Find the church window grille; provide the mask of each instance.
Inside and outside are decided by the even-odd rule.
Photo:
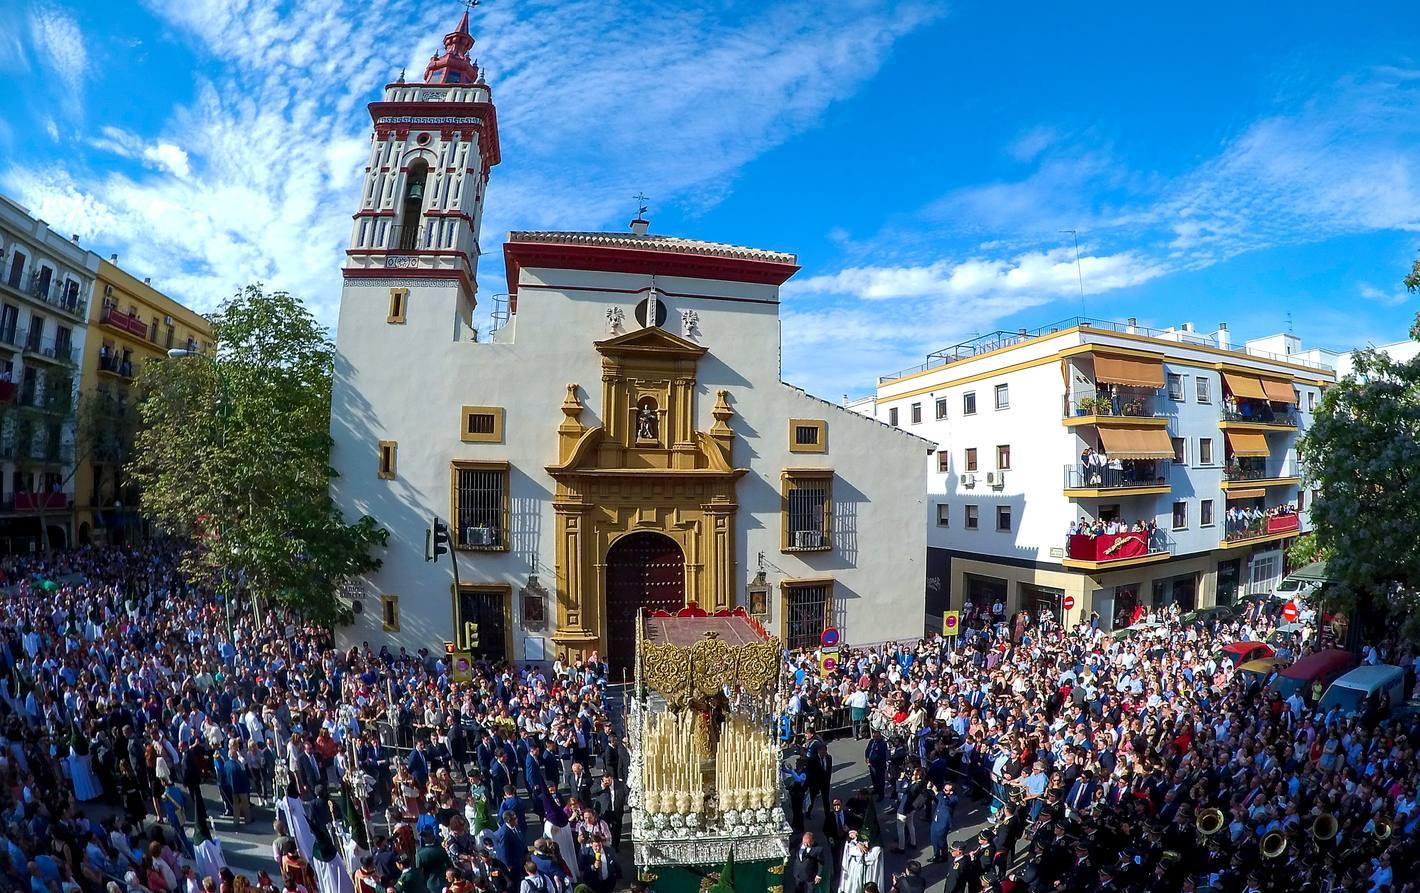
[[[462,413],[461,438],[463,442],[501,443],[503,439],[504,413],[502,407],[473,406],[464,406]]]
[[[453,469],[453,516],[457,529],[456,544],[458,548],[468,550],[506,550],[508,546],[508,465],[501,463],[455,462]]]
[[[785,647],[793,651],[820,647],[822,635],[827,625],[831,607],[831,583],[827,581],[818,582],[783,584]]]
[[[831,486],[832,470],[799,470],[786,472],[783,481],[783,552],[821,551],[830,549]]]

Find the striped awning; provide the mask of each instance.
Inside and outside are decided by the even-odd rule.
[[[1223,377],[1230,393],[1235,397],[1265,400],[1269,399],[1260,379],[1255,376],[1229,372],[1224,372]]]
[[[1257,498],[1265,496],[1266,492],[1265,488],[1251,488],[1253,489],[1235,490],[1227,491],[1226,496],[1228,500]]]
[[[1112,356],[1096,354],[1094,358],[1095,376],[1100,382],[1145,388],[1160,389],[1164,386],[1164,373],[1162,360],[1134,357]]]
[[[1174,448],[1166,430],[1157,428],[1132,429],[1128,428],[1112,428],[1100,427],[1099,435],[1102,448],[1110,459],[1170,459],[1174,457]]]
[[[1276,379],[1261,378],[1261,385],[1269,401],[1282,403],[1293,404],[1296,400],[1296,392],[1290,382]]]
[[[1233,455],[1237,457],[1268,457],[1270,453],[1265,434],[1231,431],[1226,431],[1226,436]]]

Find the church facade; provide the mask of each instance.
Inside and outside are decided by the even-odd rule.
[[[742,607],[792,647],[813,646],[829,625],[859,644],[923,634],[926,505],[922,458],[933,444],[780,382],[779,287],[799,269],[791,254],[651,234],[640,218],[624,233],[512,232],[503,246],[509,312],[491,337],[479,341],[472,325],[481,214],[490,171],[500,160],[492,92],[467,54],[473,43],[464,17],[417,83],[393,83],[370,108],[375,134],[344,271],[332,420],[335,498],[347,517],[370,514],[391,532],[381,568],[356,583],[349,595],[358,612],[346,641],[461,650],[520,662],[599,653],[620,673],[632,660],[638,610],[698,606],[709,611]],[[435,518],[449,526],[452,554],[432,559],[428,531]]]

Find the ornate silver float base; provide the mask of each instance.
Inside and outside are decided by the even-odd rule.
[[[727,836],[705,835],[690,839],[673,839],[633,840],[635,864],[639,867],[659,865],[723,865],[732,844],[737,862],[779,860],[787,857],[787,836],[790,830],[786,824],[782,835]]]

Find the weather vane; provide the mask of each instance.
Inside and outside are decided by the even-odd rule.
[[[461,4],[471,11],[479,5],[480,5],[481,0],[460,0]]]
[[[648,210],[648,197],[643,194],[645,193],[639,193],[631,197],[638,202],[638,218],[643,218]]]

